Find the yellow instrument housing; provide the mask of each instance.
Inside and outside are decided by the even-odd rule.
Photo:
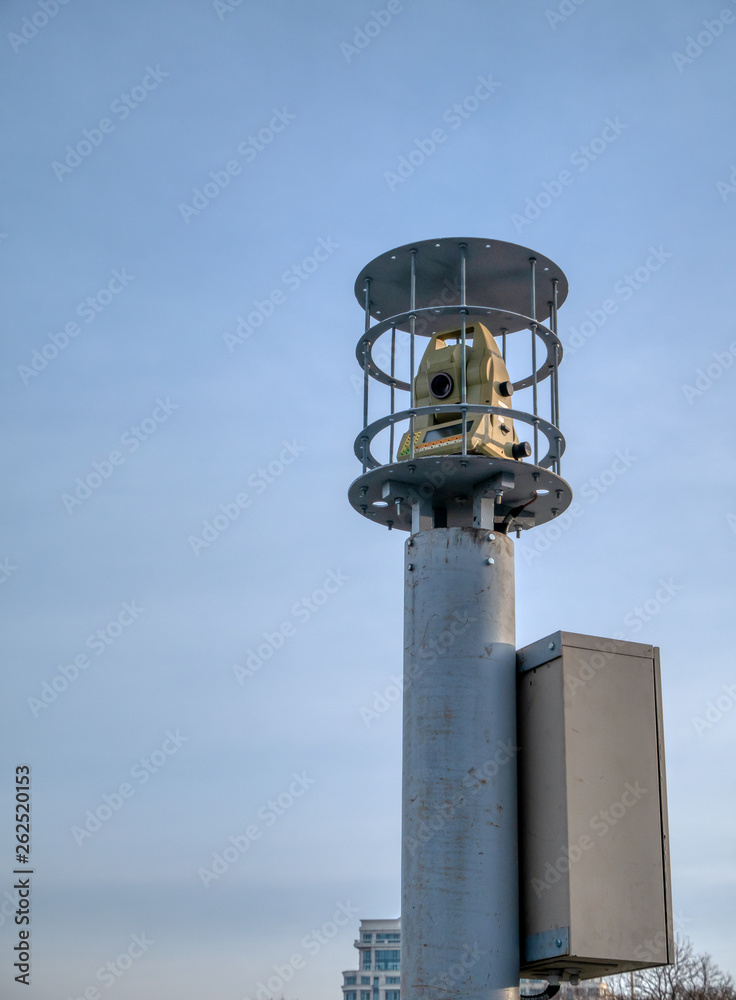
[[[428,344],[414,380],[414,403],[418,407],[462,402],[462,360],[461,329],[453,329],[433,336]],[[510,397],[513,390],[502,355],[491,332],[479,322],[466,327],[466,403],[510,408]],[[501,415],[467,413],[467,454],[518,459],[529,454],[528,446],[520,444],[512,419]],[[415,456],[457,454],[462,453],[462,412],[435,414],[416,417],[414,421],[414,452]],[[396,460],[407,460],[410,456],[409,431],[402,436]],[[446,343],[455,337],[456,344]]]

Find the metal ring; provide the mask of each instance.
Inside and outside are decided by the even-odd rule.
[[[445,413],[457,413],[459,408],[466,412],[504,416],[532,425],[536,424],[545,436],[548,443],[547,453],[542,460],[535,464],[542,468],[549,468],[557,461],[565,451],[566,443],[564,437],[558,428],[545,419],[522,411],[493,406],[468,404],[444,404],[433,406],[415,407],[388,415],[373,422],[363,429],[356,438],[354,445],[355,456],[370,469],[376,469],[387,463],[381,463],[372,454],[370,446],[376,435],[391,425],[414,416],[422,416]],[[558,441],[558,447],[553,451],[554,441]],[[364,451],[364,441],[367,445]]]
[[[360,339],[356,347],[356,357],[363,368],[366,346],[368,350],[368,372],[375,380],[405,391],[411,391],[410,383],[392,378],[375,363],[372,354],[373,346],[382,334],[413,316],[418,318],[426,314],[437,315],[460,315],[461,310],[469,314],[486,315],[501,313],[505,316],[515,316],[525,320],[531,325],[536,324],[536,333],[547,348],[547,355],[536,373],[538,383],[549,377],[555,366],[554,347],[559,349],[557,364],[563,359],[563,344],[550,328],[526,315],[494,307],[465,305],[459,306],[425,307],[401,313],[373,325]],[[513,383],[514,390],[526,388],[534,383],[534,374],[525,378]],[[434,336],[420,333],[419,336]]]

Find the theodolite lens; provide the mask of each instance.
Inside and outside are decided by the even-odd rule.
[[[454,382],[451,376],[447,373],[441,372],[434,376],[430,383],[430,390],[435,397],[441,399],[447,398],[452,393],[454,386]]]

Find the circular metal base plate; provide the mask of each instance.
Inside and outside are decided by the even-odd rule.
[[[434,458],[422,457],[381,466],[360,476],[349,488],[348,497],[352,507],[369,519],[388,527],[411,531],[412,514],[410,501],[402,502],[398,514],[395,502],[387,503],[383,495],[383,486],[387,481],[410,485],[422,497],[431,497],[433,505],[455,510],[459,507],[469,510],[472,519],[473,489],[500,472],[514,475],[514,487],[504,491],[502,501],[496,505],[496,517],[501,520],[509,511],[529,502],[537,490],[537,497],[518,518],[510,523],[509,530],[524,529],[550,521],[565,511],[572,501],[572,490],[568,483],[550,470],[512,459],[493,459],[472,455],[465,456],[454,455]]]
[[[366,278],[370,278],[371,316],[380,321],[410,311],[411,251],[415,250],[416,297],[415,308],[439,307],[460,304],[461,243],[466,245],[466,304],[509,310],[509,316],[499,315],[482,321],[491,324],[494,333],[503,326],[511,333],[529,325],[513,313],[529,316],[531,308],[531,286],[530,257],[536,258],[536,318],[542,321],[549,316],[553,277],[558,280],[558,307],[566,300],[568,283],[563,271],[550,259],[528,248],[507,242],[477,238],[444,238],[437,240],[426,240],[396,248],[375,258],[360,272],[355,285],[356,298],[364,307]],[[418,328],[416,332],[428,335],[433,331]],[[409,329],[408,322],[400,324],[399,329]]]

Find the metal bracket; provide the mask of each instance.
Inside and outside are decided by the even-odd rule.
[[[496,507],[502,500],[504,492],[513,489],[515,484],[515,478],[513,473],[504,470],[479,483],[473,490],[473,527],[493,529],[496,511]]]
[[[433,527],[433,504],[431,496],[422,496],[413,485],[395,480],[387,480],[382,483],[381,494],[383,500],[396,505],[397,511],[397,519],[403,515],[402,507],[406,505],[411,507],[412,534],[428,529]]]
[[[537,962],[569,955],[569,927],[560,927],[526,936],[525,943],[525,963]]]

